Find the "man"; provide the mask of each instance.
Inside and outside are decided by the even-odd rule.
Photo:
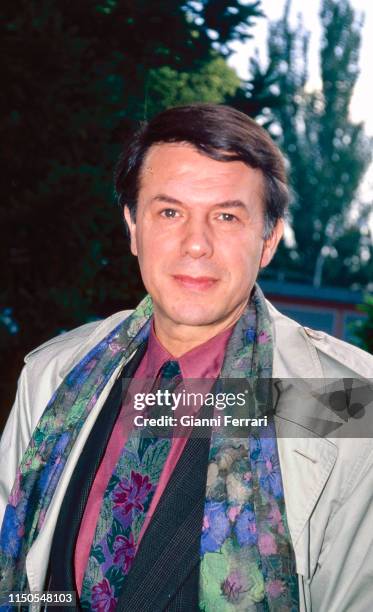
[[[277,312],[255,284],[259,270],[270,262],[281,238],[288,195],[283,157],[266,132],[246,116],[230,107],[198,104],[166,110],[140,129],[121,156],[116,172],[116,188],[130,236],[132,254],[138,257],[142,278],[149,294],[133,313],[120,312],[102,322],[89,324],[51,340],[29,354],[19,382],[16,402],[0,443],[1,592],[19,591],[78,591],[77,608],[97,610],[222,610],[293,610],[327,612],[368,612],[372,603],[373,441],[369,438],[327,438],[320,434],[314,393],[301,400],[303,379],[369,379],[373,374],[373,359],[368,354],[322,333],[304,328]],[[153,436],[145,427],[139,435],[129,426],[134,384],[146,378],[155,379],[154,389],[176,389],[183,379],[262,381],[268,379],[278,380],[275,422],[270,419],[268,435],[252,432],[246,437],[194,437],[189,429],[184,437]],[[260,402],[252,397],[247,408],[255,418],[261,416]],[[302,410],[311,399],[311,420]]]

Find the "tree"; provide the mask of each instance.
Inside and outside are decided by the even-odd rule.
[[[358,309],[365,314],[366,318],[362,320],[357,322],[354,326],[354,332],[355,336],[359,339],[361,347],[372,354],[373,354],[373,295],[368,293],[365,297],[364,303]]]
[[[357,76],[362,23],[356,16],[348,0],[323,0],[320,14],[322,33],[320,58],[322,90],[311,92],[307,90],[309,33],[305,31],[300,20],[297,28],[292,28],[289,22],[290,0],[287,0],[282,20],[270,24],[268,38],[268,50],[269,62],[265,77],[272,80],[278,88],[279,104],[273,108],[269,117],[272,122],[272,129],[280,128],[279,141],[290,162],[294,201],[291,217],[296,245],[287,252],[287,267],[292,273],[319,287],[324,281],[328,284],[342,284],[356,282],[364,265],[359,256],[365,239],[357,222],[351,223],[350,212],[362,178],[371,158],[369,140],[365,137],[362,124],[354,124],[349,117],[349,107]],[[351,261],[357,258],[360,264],[351,274]],[[364,217],[369,211],[361,211],[361,222]],[[254,67],[254,74],[258,75],[258,69]],[[340,265],[336,274],[336,261]]]
[[[203,65],[198,72],[177,71],[167,66],[149,71],[146,86],[145,108],[147,116],[152,116],[163,109],[172,106],[196,102],[196,93],[199,101],[204,102],[223,103],[228,96],[233,96],[241,84],[240,80],[235,71],[230,68],[221,56],[215,56],[209,62]]]
[[[3,81],[7,86],[7,95],[1,103],[2,176],[3,206],[0,214],[4,235],[0,248],[2,261],[10,260],[10,265],[2,271],[0,302],[2,308],[10,308],[19,326],[18,340],[31,345],[39,339],[136,300],[142,290],[125,249],[120,220],[111,209],[113,166],[122,141],[135,124],[170,104],[202,99],[222,102],[227,95],[233,95],[239,84],[236,74],[225,63],[229,41],[250,36],[243,26],[250,17],[259,15],[258,1],[242,5],[236,0],[205,0],[200,3],[165,0],[155,3],[124,0],[27,2],[23,0],[18,5],[6,0],[3,4]]]
[[[239,82],[233,70],[225,64],[230,41],[250,37],[251,18],[260,15],[259,2],[254,1],[243,4],[238,0],[204,0],[200,2],[167,0],[154,2],[122,0],[50,0],[13,2],[5,0],[1,4],[2,66],[3,95],[0,105],[2,121],[0,128],[1,143],[2,190],[0,255],[2,263],[0,290],[0,313],[3,365],[10,374],[3,377],[3,381],[16,380],[24,353],[44,340],[62,331],[119,309],[133,306],[144,293],[135,261],[129,254],[119,211],[113,210],[112,173],[122,143],[129,131],[141,121],[170,104],[201,100],[221,101],[234,94]],[[6,405],[13,393],[7,382]]]

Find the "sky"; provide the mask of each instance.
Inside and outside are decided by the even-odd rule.
[[[363,121],[367,135],[373,136],[373,6],[372,0],[350,0],[352,7],[360,14],[365,13],[360,54],[360,73],[351,102],[350,115],[352,120],[358,122]],[[320,8],[321,0],[292,0],[290,16],[291,23],[296,24],[298,13],[302,14],[304,27],[310,32],[309,65],[309,81],[307,87],[311,89],[317,89],[320,83],[319,58],[319,52],[321,29],[318,15]],[[234,52],[229,61],[230,65],[235,68],[241,78],[248,78],[248,58],[258,49],[260,57],[265,65],[266,55],[267,19],[259,18],[251,31],[254,37],[244,44],[236,43],[232,45]],[[261,0],[261,8],[269,20],[276,20],[282,16],[285,0]],[[364,201],[371,201],[373,197],[373,163],[366,174],[359,193]]]

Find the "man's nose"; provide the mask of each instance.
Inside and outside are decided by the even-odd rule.
[[[182,247],[182,255],[188,255],[196,259],[205,256],[210,257],[213,252],[213,241],[211,231],[207,223],[205,223],[200,220],[189,220],[186,225],[181,247]]]

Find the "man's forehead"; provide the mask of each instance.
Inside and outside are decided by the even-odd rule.
[[[172,180],[173,173],[177,174],[190,173],[194,176],[194,171],[199,172],[202,176],[205,172],[213,178],[217,172],[222,175],[230,175],[234,173],[239,175],[242,173],[246,174],[250,173],[251,179],[256,174],[256,180],[262,187],[263,175],[261,169],[255,169],[246,164],[242,161],[237,159],[230,161],[218,160],[198,150],[193,144],[186,142],[177,142],[173,143],[158,143],[151,146],[145,156],[142,165],[140,179],[140,187],[144,179],[150,179],[160,174]],[[222,154],[234,157],[236,155],[232,152],[218,151]]]
[[[154,174],[154,169],[158,164],[159,160],[163,160],[164,157],[169,156],[173,157],[176,152],[186,155],[190,152],[193,152],[201,155],[197,148],[190,143],[184,142],[174,142],[170,143],[164,142],[160,142],[152,145],[147,151],[142,164],[142,173],[143,175],[147,173]]]

